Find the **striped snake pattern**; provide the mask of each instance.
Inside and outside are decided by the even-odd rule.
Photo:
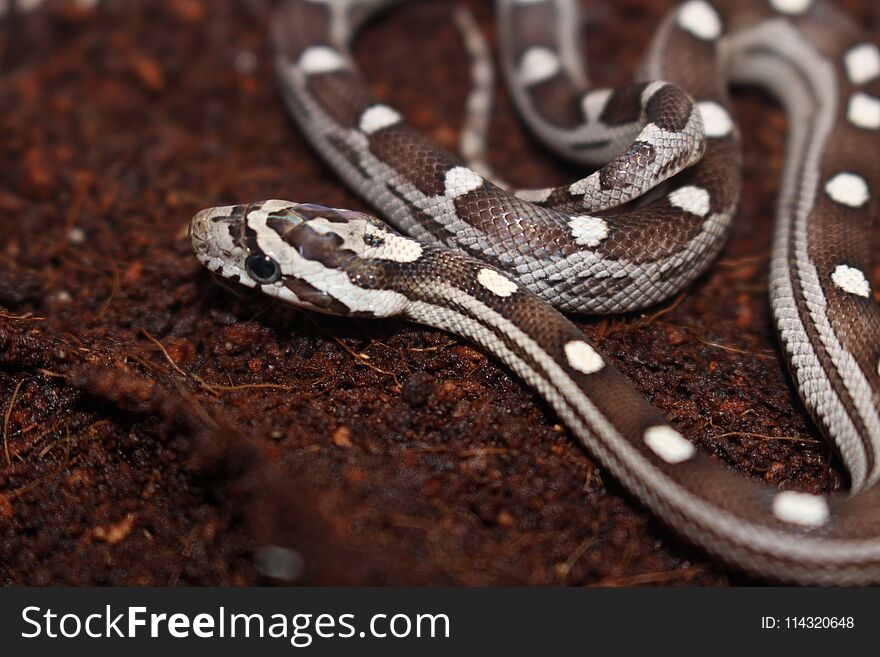
[[[569,186],[508,191],[407,125],[397,110],[374,99],[350,56],[350,44],[359,27],[390,0],[282,0],[272,19],[278,74],[286,106],[311,143],[341,177],[401,232],[364,213],[280,200],[205,209],[192,218],[190,233],[196,256],[212,271],[301,307],[352,317],[402,317],[470,339],[494,355],[537,391],[603,466],[663,521],[711,553],[750,572],[786,581],[819,584],[880,583],[880,345],[877,341],[880,314],[868,281],[871,216],[880,179],[877,156],[880,127],[880,51],[849,18],[823,0],[688,0],[660,25],[635,84],[614,90],[590,87],[578,47],[576,0],[498,0],[500,62],[518,109],[533,133],[561,156],[600,169]],[[771,304],[781,343],[804,406],[838,452],[851,477],[851,494],[820,496],[774,488],[736,475],[697,451],[559,312],[608,313],[643,308],[681,291],[711,263],[724,241],[739,198],[741,159],[738,133],[731,116],[726,87],[733,82],[757,83],[779,97],[789,113],[790,139],[778,208],[770,275]]]

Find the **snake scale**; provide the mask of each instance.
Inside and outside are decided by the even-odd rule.
[[[746,571],[778,580],[812,584],[880,583],[880,353],[878,308],[868,282],[871,217],[880,185],[880,51],[854,22],[824,0],[689,0],[673,11],[659,27],[636,83],[619,89],[590,88],[578,47],[576,0],[498,0],[500,61],[518,109],[534,134],[562,156],[600,169],[569,186],[514,191],[503,189],[407,125],[400,113],[374,99],[350,56],[350,41],[367,18],[390,3],[386,0],[282,0],[271,22],[284,103],[308,139],[339,175],[400,231],[365,213],[276,200],[202,210],[191,220],[190,237],[198,257],[210,270],[298,306],[353,317],[401,317],[470,339],[498,358],[544,398],[573,433],[613,476],[668,525],[708,551]],[[819,495],[780,490],[729,471],[695,449],[559,312],[623,312],[656,303],[683,289],[708,266],[720,249],[737,206],[740,184],[740,145],[726,93],[731,82],[756,83],[776,95],[787,109],[791,128],[777,215],[770,277],[771,305],[783,350],[804,406],[838,452],[851,477],[851,494]]]

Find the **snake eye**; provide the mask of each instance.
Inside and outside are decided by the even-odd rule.
[[[245,265],[248,274],[253,280],[262,285],[268,285],[274,283],[280,279],[281,275],[281,271],[280,267],[276,261],[270,257],[265,255],[252,255],[247,258]]]

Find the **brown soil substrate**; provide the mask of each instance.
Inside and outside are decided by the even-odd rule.
[[[312,315],[223,283],[202,270],[190,252],[185,230],[193,211],[210,205],[277,197],[364,209],[307,147],[283,111],[275,86],[266,37],[269,4],[264,0],[109,0],[97,11],[64,2],[0,23],[0,398],[0,580],[5,584],[242,585],[292,581],[311,584],[592,585],[718,585],[756,583],[695,549],[653,518],[578,445],[541,401],[492,358],[448,335],[399,322],[347,321]],[[758,92],[741,92],[735,105],[746,136],[745,194],[729,245],[707,274],[675,301],[638,315],[582,320],[584,330],[683,433],[728,466],[776,486],[813,492],[846,486],[842,469],[803,413],[783,366],[767,308],[767,258],[785,135],[784,115]],[[469,78],[447,1],[428,0],[396,10],[367,29],[355,51],[376,92],[445,146],[454,148]],[[585,1],[591,74],[599,83],[622,84],[630,78],[654,28],[672,0]],[[493,127],[494,166],[519,185],[564,182],[577,172],[554,163],[524,132],[501,90]],[[264,546],[283,546],[302,556],[305,574],[291,580],[267,578]],[[877,36],[879,10],[872,0],[846,1]],[[468,1],[488,35],[493,30],[488,3]]]

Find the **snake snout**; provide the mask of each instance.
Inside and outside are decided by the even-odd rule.
[[[212,209],[204,209],[195,214],[191,220],[189,226],[189,236],[193,249],[197,253],[201,253],[207,250],[208,227],[210,224],[210,218]]]
[[[211,245],[217,241],[218,233],[218,226],[226,220],[227,222],[239,214],[241,205],[229,206],[214,207],[201,210],[194,215],[189,224],[189,235],[193,250],[198,255],[207,254],[211,249]]]

